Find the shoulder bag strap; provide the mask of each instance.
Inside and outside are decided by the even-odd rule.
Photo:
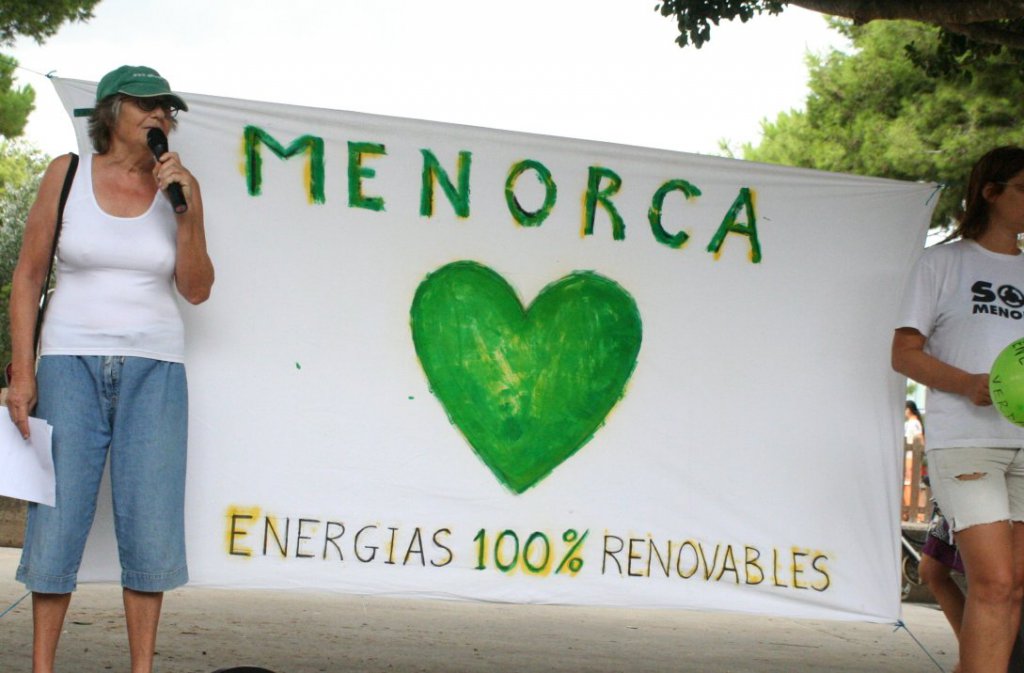
[[[74,153],[69,153],[70,161],[63,185],[59,201],[54,235],[49,265],[40,299],[40,306],[35,327],[35,344],[37,353],[40,344],[41,330],[44,314],[48,301],[48,293],[62,227],[63,215],[65,207],[78,165],[79,157]]]

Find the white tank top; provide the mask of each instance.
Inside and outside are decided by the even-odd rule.
[[[101,209],[94,196],[92,176],[92,155],[80,162],[66,205],[58,250],[56,289],[46,310],[41,342],[41,355],[104,355],[135,356],[181,363],[184,358],[184,328],[177,301],[173,278],[176,256],[176,220],[168,200],[158,192],[148,210],[140,216],[127,218],[111,216]]]

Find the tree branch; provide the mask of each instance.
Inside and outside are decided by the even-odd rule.
[[[1002,45],[1014,49],[1024,49],[1024,35],[1017,31],[1003,29],[997,24],[953,24],[941,23],[941,27],[950,32],[959,34],[977,42]]]
[[[848,18],[860,23],[878,19],[888,20],[903,19],[935,24],[951,24],[962,25],[1001,20],[1024,18],[1024,0],[989,0],[966,2],[959,0],[790,0],[789,4],[826,14]]]

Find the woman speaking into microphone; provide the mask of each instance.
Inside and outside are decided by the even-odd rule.
[[[108,455],[132,673],[151,672],[163,592],[187,582],[183,516],[187,431],[187,395],[184,365],[184,329],[175,294],[196,305],[208,299],[215,274],[206,247],[200,186],[175,153],[167,151],[166,136],[177,126],[176,115],[189,107],[153,68],[124,65],[101,78],[89,120],[89,134],[95,153],[83,157],[75,171],[58,235],[54,220],[72,156],[59,157],[48,166],[29,214],[11,291],[10,318],[13,356],[8,406],[10,417],[25,437],[29,434],[28,417],[31,413],[50,422],[57,484],[55,507],[30,504],[23,551],[16,577],[33,593],[33,673],[52,673],[59,637],[95,510],[100,481]],[[34,334],[41,292],[57,237],[57,284],[43,321],[38,364]],[[168,193],[173,184],[185,203],[174,208]]]

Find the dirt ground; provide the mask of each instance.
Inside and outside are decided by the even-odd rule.
[[[0,547],[20,547],[23,539],[24,521],[26,506],[25,501],[0,496]]]
[[[158,645],[156,673],[209,673],[225,666],[258,665],[279,673],[457,673],[462,672],[515,673],[686,673],[861,673],[935,673],[939,668],[905,630],[878,624],[812,621],[675,610],[638,610],[466,603],[294,592],[221,590],[187,587],[167,594]],[[81,586],[73,599],[59,650],[58,670],[64,673],[99,673],[129,670],[119,586],[90,584]],[[955,640],[941,613],[932,605],[907,604],[903,618],[909,629],[946,672],[956,660]],[[30,672],[31,615],[30,598],[0,617],[0,672]],[[0,614],[26,593],[22,585],[13,580],[20,549],[0,548]]]

